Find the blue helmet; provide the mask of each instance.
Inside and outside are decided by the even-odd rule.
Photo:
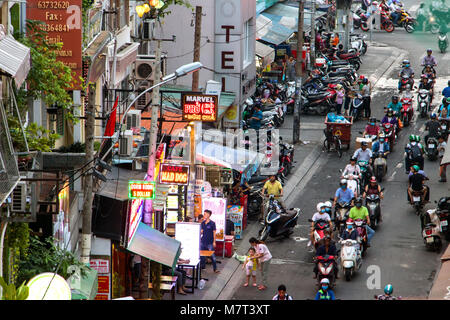
[[[435,119],[437,117],[436,113],[431,113],[430,117],[433,119]]]
[[[389,284],[385,286],[384,290],[385,294],[389,294],[389,295],[393,293],[393,286],[390,284]]]

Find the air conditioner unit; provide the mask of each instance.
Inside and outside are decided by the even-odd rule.
[[[138,99],[135,104],[135,108],[139,110],[144,110],[147,105],[151,102],[151,92],[147,92],[139,98]],[[153,85],[153,81],[140,81],[139,83],[139,87],[137,91],[138,95],[144,91]]]
[[[196,174],[195,176],[196,180],[196,184],[200,185],[201,184],[205,181],[206,177],[206,170],[205,166],[197,165],[196,164],[195,171],[196,169]]]
[[[136,60],[135,73],[135,79],[139,81],[140,80],[152,80],[153,72],[156,68],[155,61],[155,55],[138,55]],[[161,76],[164,76],[166,71],[166,57],[164,54],[161,58]]]
[[[222,185],[227,184],[233,184],[233,173],[231,169],[222,169],[220,175],[220,182]]]
[[[211,185],[213,187],[220,187],[220,180],[221,182],[220,176],[221,176],[220,172],[221,170],[220,169],[216,167],[208,166],[206,169],[206,181],[208,181]]]
[[[130,130],[133,128],[141,128],[141,111],[139,110],[129,110],[129,111],[126,116],[126,130]]]
[[[125,130],[125,131],[119,139],[119,155],[126,156],[131,156],[133,149],[133,134],[132,130]]]
[[[12,211],[15,212],[26,212],[27,187],[27,183],[23,181],[19,181],[15,189],[13,191],[11,195]]]

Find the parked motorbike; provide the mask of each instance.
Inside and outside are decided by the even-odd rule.
[[[428,217],[424,218],[430,220],[430,216],[435,216],[435,221],[428,223],[424,224],[423,228],[422,233],[423,240],[427,249],[430,249],[434,251],[439,252],[442,246],[442,243],[440,235],[440,222],[436,214],[436,209],[430,209],[432,210],[427,210],[426,214]]]
[[[419,107],[420,115],[422,118],[426,117],[430,107],[430,104],[431,100],[429,90],[424,89],[420,89],[418,95],[418,103]]]
[[[448,48],[448,38],[446,33],[439,33],[438,38],[438,45],[441,52],[441,53],[445,53],[447,48]]]
[[[438,155],[438,152],[437,147],[439,143],[435,137],[429,137],[426,144],[425,148],[425,152],[429,160],[433,161],[437,159]]]
[[[275,238],[284,235],[287,239],[293,232],[293,230],[297,223],[298,218],[302,211],[298,208],[292,208],[289,210],[284,211],[275,199],[272,194],[269,199],[269,209],[266,216],[264,227],[260,230],[259,235],[259,241],[265,241],[268,236]]]
[[[285,143],[282,142],[282,137],[279,137],[280,141],[279,146],[280,144],[280,163],[286,170],[286,176],[290,174],[291,171],[293,166],[294,156],[294,148],[292,145]]]
[[[346,281],[350,281],[354,273],[361,268],[362,261],[359,242],[355,240],[348,239],[340,241],[341,247],[340,253],[341,267],[345,276]]]
[[[362,95],[358,94],[357,96],[353,98],[351,104],[350,113],[353,118],[353,120],[354,122],[358,120],[362,117],[363,113],[363,107],[362,109],[363,104],[363,100]]]
[[[441,197],[439,201],[438,202],[434,201],[438,204],[437,205],[436,211],[439,216],[440,224],[441,231],[447,241],[450,241],[450,228],[449,224],[450,220],[450,197]]]
[[[360,219],[355,219],[355,224],[358,234],[360,240],[361,248],[361,255],[364,257],[366,253],[367,249],[367,244],[368,240],[367,236],[366,223],[364,220]]]

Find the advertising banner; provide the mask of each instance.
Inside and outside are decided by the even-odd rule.
[[[190,260],[190,263],[195,264],[200,258],[200,223],[195,223],[177,222],[175,225],[175,239],[181,242],[181,252],[180,257],[181,259]]]
[[[216,95],[209,95],[190,93],[183,93],[181,97],[182,105],[182,117],[184,121],[191,121],[214,122],[217,120],[218,110],[218,99]]]
[[[225,229],[226,218],[227,206],[227,202],[226,198],[210,197],[212,198],[202,198],[202,210],[210,210],[212,213],[211,220],[215,222],[216,226],[216,240],[224,241]]]

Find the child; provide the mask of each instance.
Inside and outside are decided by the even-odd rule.
[[[246,271],[247,276],[247,280],[245,284],[244,283],[244,287],[247,287],[249,283],[250,277],[251,275],[253,279],[253,286],[255,287],[257,286],[256,281],[256,270],[259,265],[259,262],[257,258],[252,258],[256,255],[256,251],[253,247],[248,250],[248,254],[243,265],[242,269],[245,269]]]

